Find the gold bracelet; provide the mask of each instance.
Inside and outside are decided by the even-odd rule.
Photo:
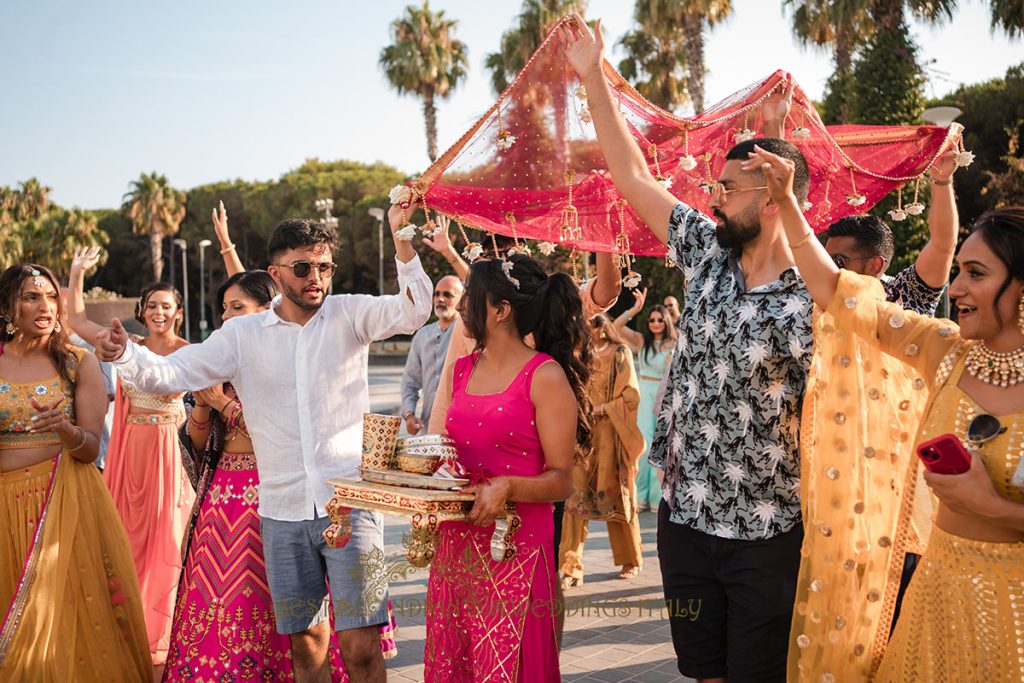
[[[84,447],[87,441],[87,433],[84,429],[79,426],[76,426],[76,429],[80,432],[81,436],[81,440],[76,446],[72,447],[64,446],[69,453],[77,451]]]
[[[795,250],[801,247],[807,243],[815,234],[813,230],[809,230],[807,234],[801,241],[796,244],[789,244],[791,250]]]
[[[236,249],[236,245],[232,244],[231,244],[226,248],[222,249],[220,252],[221,255],[224,255]]]
[[[934,177],[930,177],[931,183],[938,186],[948,186],[952,184],[952,177],[945,180],[939,180]]]

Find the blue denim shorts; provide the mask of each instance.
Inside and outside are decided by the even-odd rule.
[[[334,610],[334,631],[345,630],[388,623],[389,619],[387,611],[388,591],[383,543],[383,522],[381,513],[361,510],[351,510],[352,536],[345,548],[335,549],[327,546],[322,535],[331,522],[326,516],[302,521],[281,521],[268,518],[260,518],[267,576],[277,624],[277,631],[282,634],[298,633],[327,620],[329,614],[327,598],[329,594]]]

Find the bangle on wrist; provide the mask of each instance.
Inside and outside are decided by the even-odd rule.
[[[801,247],[807,243],[815,234],[813,230],[809,230],[803,239],[801,239],[798,243],[789,245],[791,250],[795,250]]]
[[[222,249],[221,250],[219,254],[224,255],[236,249],[236,245],[232,243],[227,247]]]
[[[930,178],[932,184],[939,186],[948,186],[952,184],[952,176],[945,180],[941,180],[934,177]]]
[[[84,429],[79,426],[75,426],[75,428],[79,433],[80,439],[79,443],[72,447],[68,446],[62,442],[62,444],[69,453],[77,451],[84,447],[87,441],[87,433]]]

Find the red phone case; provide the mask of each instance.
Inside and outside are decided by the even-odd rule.
[[[970,470],[971,456],[958,438],[952,434],[944,434],[920,444],[917,448],[918,455],[928,470],[938,474],[962,474]]]

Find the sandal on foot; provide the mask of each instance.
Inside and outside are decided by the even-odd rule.
[[[562,574],[560,577],[560,584],[563,591],[573,587],[579,587],[582,583],[582,579],[566,574]]]
[[[630,579],[634,578],[638,576],[640,572],[640,566],[624,566],[620,572],[618,578],[621,579]]]

